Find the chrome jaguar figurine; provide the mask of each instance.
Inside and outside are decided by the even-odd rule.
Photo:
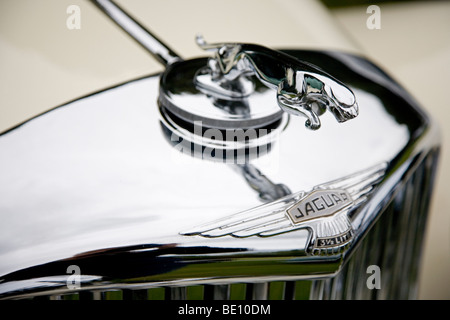
[[[313,65],[299,60],[285,53],[254,44],[232,43],[219,43],[211,44],[206,42],[202,36],[198,35],[196,39],[197,43],[202,49],[215,52],[214,57],[209,59],[207,68],[210,79],[206,81],[197,76],[196,85],[212,96],[219,95],[233,99],[241,99],[251,94],[252,90],[248,77],[254,75],[266,86],[276,90],[278,104],[282,110],[296,116],[300,115],[307,116],[306,127],[313,130],[319,129],[321,125],[319,117],[327,109],[333,114],[338,122],[343,122],[356,117],[358,113],[358,107],[354,93],[340,81]],[[198,74],[205,75],[205,69]]]

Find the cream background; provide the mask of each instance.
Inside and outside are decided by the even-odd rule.
[[[189,1],[171,0],[160,1],[122,0],[118,2],[186,59],[203,54],[194,44],[194,37],[199,31],[210,41],[242,41],[258,43],[273,47],[292,47],[337,49],[355,52],[363,52],[380,65],[409,90],[424,107],[441,125],[443,140],[443,149],[436,192],[433,199],[431,217],[428,227],[419,294],[420,299],[450,299],[450,238],[448,183],[450,179],[447,145],[450,133],[446,126],[450,116],[447,106],[447,87],[450,82],[450,2],[436,2],[381,5],[381,30],[366,29],[366,6],[335,10],[330,13],[337,19],[328,23],[330,14],[318,1],[286,0],[263,0],[229,1],[193,0]],[[86,0],[0,0],[0,133],[40,113],[89,93],[164,69],[142,49]],[[66,26],[66,7],[76,3],[81,9],[81,30],[69,30]],[[341,30],[346,30],[352,37],[352,42],[342,36]]]

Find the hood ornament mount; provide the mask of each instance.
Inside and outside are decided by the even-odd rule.
[[[214,52],[214,57],[207,58],[184,60],[148,30],[131,17],[111,0],[92,0],[98,7],[166,67],[161,77],[159,103],[162,112],[186,129],[196,121],[201,121],[204,127],[220,130],[277,127],[282,123],[281,119],[286,113],[298,116],[306,116],[306,127],[313,130],[319,129],[321,125],[319,116],[328,110],[333,114],[338,122],[343,122],[358,116],[358,107],[353,92],[341,82],[317,67],[280,51],[270,49],[259,45],[240,43],[225,43],[209,44],[201,36],[197,36],[197,43],[202,49]]]

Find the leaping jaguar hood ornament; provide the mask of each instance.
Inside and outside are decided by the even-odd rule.
[[[251,94],[252,89],[247,77],[254,75],[266,86],[276,90],[276,96],[278,104],[282,110],[297,116],[301,115],[306,116],[307,120],[305,124],[307,128],[314,130],[320,129],[321,123],[318,117],[327,109],[333,114],[338,122],[344,122],[358,116],[358,107],[354,93],[341,82],[314,65],[301,61],[285,53],[254,44],[234,43],[219,43],[213,44],[207,43],[200,34],[197,38],[197,43],[202,49],[214,52],[214,57],[209,59],[208,66],[199,71],[195,79],[197,87],[210,95],[220,96],[230,98],[241,99]]]

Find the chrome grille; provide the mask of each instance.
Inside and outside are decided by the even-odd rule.
[[[438,151],[431,153],[424,159],[406,182],[398,191],[394,198],[357,248],[348,262],[334,278],[316,281],[313,286],[310,299],[414,299],[417,295],[417,280],[430,197],[434,178]],[[380,267],[381,273],[381,289],[368,289],[366,283],[368,275],[366,271],[369,265],[376,265]]]
[[[105,291],[83,291],[70,294],[37,296],[32,299],[53,300],[305,300],[309,298],[309,293],[314,281],[306,280],[301,281],[281,281],[262,283],[238,283],[226,285],[203,285],[183,287],[162,287],[146,289],[133,290],[129,289]]]

